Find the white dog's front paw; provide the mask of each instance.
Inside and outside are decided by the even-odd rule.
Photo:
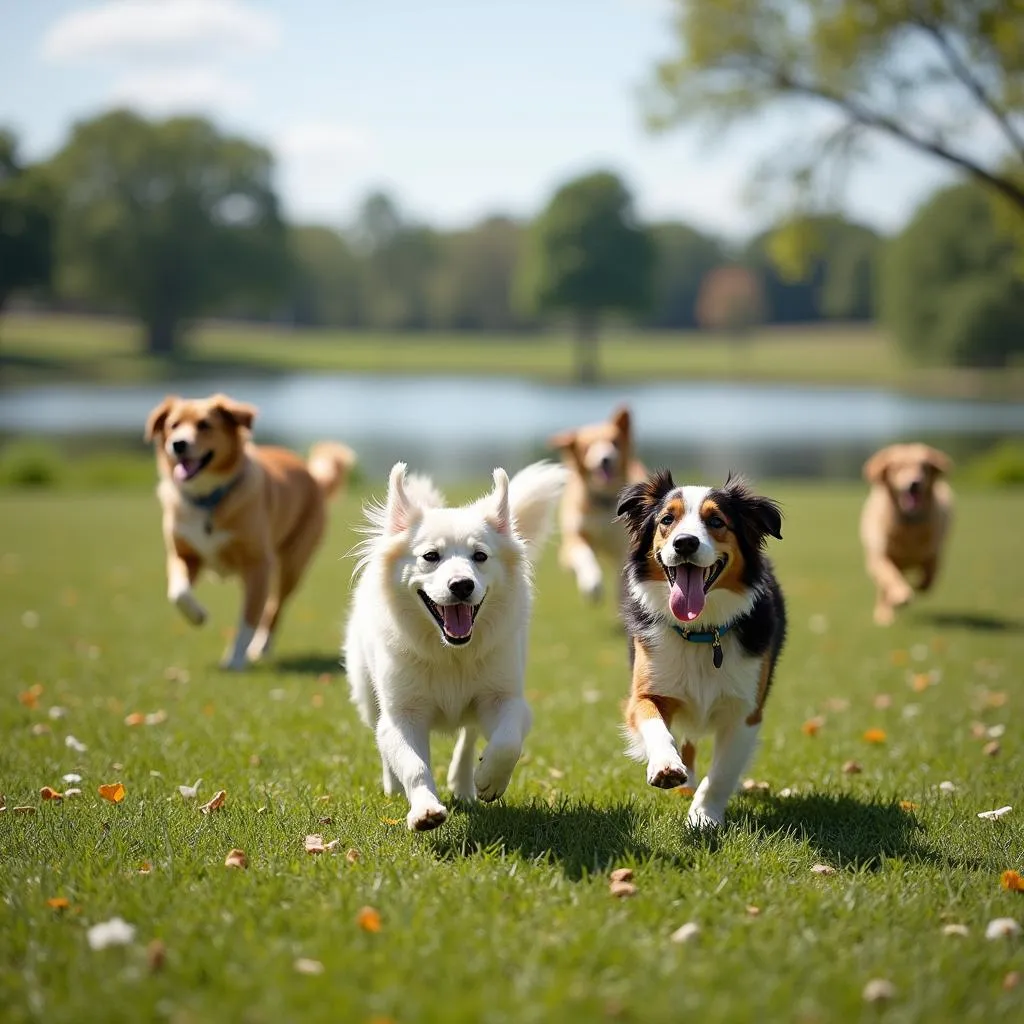
[[[446,821],[448,814],[447,809],[437,801],[433,801],[411,806],[407,816],[407,827],[412,831],[427,831],[437,828]]]
[[[500,798],[507,788],[513,771],[519,759],[521,753],[520,749],[513,747],[496,747],[489,745],[483,752],[475,774],[475,790],[481,800],[489,802]]]
[[[477,795],[473,777],[472,768],[468,771],[449,772],[447,782],[454,799],[465,802],[473,802],[477,799]]]
[[[724,808],[714,808],[704,804],[699,804],[695,801],[691,806],[687,816],[687,823],[692,829],[703,830],[718,829],[724,825]]]
[[[647,781],[649,785],[663,789],[673,789],[686,784],[688,780],[688,774],[682,761],[677,754],[674,758],[654,759],[648,762],[647,771]]]
[[[582,595],[595,603],[600,601],[603,595],[603,580],[600,571],[587,570],[579,573],[578,578],[578,586]]]
[[[168,593],[169,599],[186,619],[195,626],[203,625],[207,617],[206,611],[196,598],[190,587],[180,591]]]

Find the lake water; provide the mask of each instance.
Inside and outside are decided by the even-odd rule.
[[[1024,404],[920,398],[882,390],[703,382],[583,387],[547,384],[510,378],[451,378],[301,374],[269,379],[211,379],[201,384],[121,386],[63,385],[0,392],[0,435],[46,436],[99,442],[139,438],[148,411],[168,392],[194,394],[221,390],[259,406],[256,438],[302,448],[315,439],[337,438],[355,447],[367,474],[382,475],[399,458],[446,481],[486,472],[496,464],[513,469],[546,452],[545,438],[566,427],[601,420],[621,401],[632,406],[641,456],[648,462],[715,477],[734,467],[758,476],[856,476],[864,457],[879,446],[897,440],[923,440],[943,446],[955,456],[977,450],[1006,435],[1024,435]]]

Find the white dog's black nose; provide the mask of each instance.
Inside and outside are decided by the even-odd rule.
[[[700,544],[699,538],[693,535],[678,535],[673,540],[673,548],[679,555],[685,557],[692,556],[697,550]]]
[[[172,442],[172,448],[175,454],[180,455],[185,453],[188,448],[188,443],[184,440],[179,439]]]
[[[469,599],[473,592],[475,587],[475,582],[471,578],[465,577],[455,577],[449,581],[448,587],[451,593],[457,598],[464,601]]]

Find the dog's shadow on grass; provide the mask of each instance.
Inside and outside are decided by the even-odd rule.
[[[929,625],[942,629],[960,629],[974,632],[993,633],[1024,633],[1024,621],[988,613],[948,611],[927,611],[923,610],[916,613],[916,617]]]
[[[821,794],[807,793],[782,798],[771,796],[740,800],[731,817],[734,826],[768,835],[782,834],[792,839],[806,841],[823,862],[837,868],[878,870],[887,859],[923,863],[955,865],[962,868],[973,868],[979,865],[953,856],[941,856],[922,842],[923,829],[910,810],[902,808],[896,801],[862,800],[846,794]]]
[[[274,670],[284,673],[299,674],[319,676],[325,674],[341,676],[345,674],[344,660],[336,653],[328,655],[318,652],[308,652],[304,653],[290,654],[272,658],[268,665]]]
[[[599,874],[618,864],[668,858],[675,867],[686,868],[691,862],[684,845],[676,855],[653,850],[638,838],[642,817],[637,808],[627,802],[605,808],[567,799],[553,807],[539,801],[528,805],[476,804],[462,808],[436,836],[434,846],[437,856],[447,861],[489,855],[493,852],[515,853],[527,860],[557,865],[572,880],[580,880],[586,874]]]

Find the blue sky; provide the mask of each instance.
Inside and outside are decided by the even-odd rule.
[[[296,220],[344,224],[370,188],[385,186],[413,216],[444,226],[463,226],[493,211],[532,216],[560,182],[599,165],[623,173],[645,218],[680,219],[739,239],[758,229],[779,207],[749,194],[757,163],[808,127],[829,123],[824,115],[772,115],[716,141],[692,129],[652,138],[643,127],[638,92],[655,59],[670,49],[667,0],[189,0],[0,0],[0,123],[15,127],[29,156],[44,157],[60,145],[73,122],[120,103],[154,115],[200,111],[228,130],[241,132],[268,145],[277,154],[279,186],[287,213]],[[949,179],[947,172],[891,143],[879,143],[846,185],[843,204],[849,214],[889,230],[899,227],[928,193]]]

